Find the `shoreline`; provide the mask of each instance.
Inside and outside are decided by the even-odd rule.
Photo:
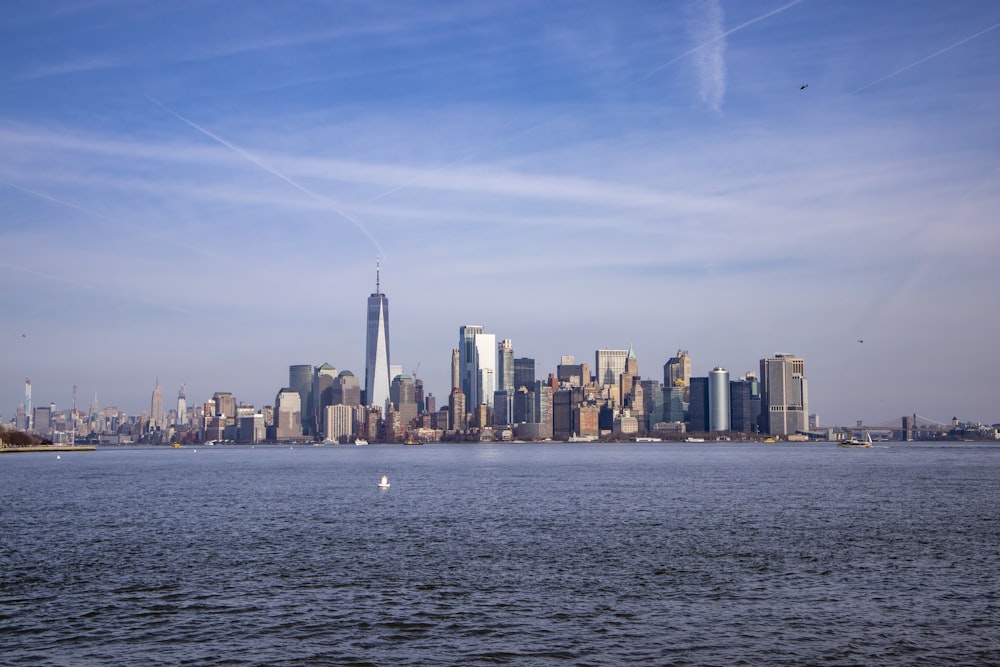
[[[88,451],[95,451],[97,446],[91,445],[38,445],[36,446],[14,447],[0,447],[0,454],[8,453],[27,452],[65,452]]]

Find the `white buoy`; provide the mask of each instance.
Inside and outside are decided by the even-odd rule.
[[[390,486],[387,475],[383,474],[381,478],[381,481],[378,486],[383,489],[388,489]]]
[[[58,455],[57,453],[57,459],[61,459],[61,455]]]

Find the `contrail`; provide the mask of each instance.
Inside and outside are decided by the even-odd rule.
[[[275,176],[310,197],[326,205],[343,218],[350,222],[370,240],[378,252],[379,256],[384,256],[384,252],[376,239],[360,221],[345,212],[334,202],[325,196],[315,193],[286,175],[270,166],[255,156],[231,143],[214,133],[179,114],[152,97],[147,98],[161,108],[181,121],[236,153],[261,169]]]
[[[804,0],[793,0],[793,1],[723,32],[709,40],[692,48],[663,64],[658,66],[642,76],[639,80],[647,78],[659,71],[692,54],[730,35],[751,25],[783,12],[801,3]]]
[[[856,94],[878,84],[898,75],[912,68],[981,36],[986,33],[1000,27],[1000,22],[985,29],[925,57],[898,70],[880,78],[854,91],[850,94]]]

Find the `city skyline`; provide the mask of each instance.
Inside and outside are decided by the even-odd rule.
[[[0,342],[0,416],[11,418],[31,377],[34,405],[69,407],[74,385],[83,406],[94,398],[137,415],[147,409],[158,377],[167,409],[181,385],[191,406],[225,390],[251,405],[272,405],[293,364],[331,365],[364,375],[366,338],[359,300],[371,292],[371,263],[381,256],[382,283],[393,302],[392,364],[419,375],[441,405],[447,402],[456,327],[474,321],[550,373],[565,354],[591,364],[596,350],[634,348],[642,379],[657,379],[676,349],[690,350],[695,377],[722,366],[735,379],[777,352],[792,351],[809,362],[809,405],[824,423],[877,422],[916,412],[939,420],[998,421],[1000,319],[996,315],[1000,147],[1000,6],[979,2],[886,4],[798,2],[601,3],[293,5],[8,3],[0,20],[4,104],[0,110]]]

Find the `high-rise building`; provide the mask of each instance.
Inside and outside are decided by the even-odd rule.
[[[497,391],[507,391],[511,396],[515,389],[514,378],[514,353],[512,339],[503,339],[499,345],[497,357]]]
[[[708,382],[709,431],[730,431],[730,406],[729,373],[721,367],[716,367],[709,374]]]
[[[688,415],[689,431],[702,433],[709,431],[709,382],[707,377],[691,377],[690,385]]]
[[[187,409],[185,393],[185,387],[183,384],[178,392],[177,405],[177,425],[187,425]]]
[[[325,439],[336,441],[349,439],[354,433],[355,429],[354,407],[342,404],[336,405],[331,404],[324,409],[323,434]]]
[[[408,427],[413,420],[417,417],[418,409],[415,397],[415,386],[412,377],[407,374],[401,374],[394,377],[390,387],[390,400],[400,417],[400,422],[404,428]]]
[[[491,408],[496,384],[496,356],[497,346],[494,334],[486,334],[482,325],[462,325],[460,329],[459,343],[461,380],[460,386],[466,397],[466,407],[470,410],[483,403]]]
[[[313,398],[313,368],[311,364],[298,364],[289,366],[289,382],[288,386],[299,393],[301,405],[301,420],[304,433],[310,435],[314,434],[314,420],[313,409],[314,405]],[[227,413],[227,417],[233,416]]]
[[[331,405],[340,405],[357,406],[361,404],[361,390],[356,378],[352,372],[348,370],[344,370],[339,373],[333,384],[331,391]]]
[[[275,425],[276,429],[275,438],[279,440],[296,439],[302,437],[303,433],[301,422],[301,395],[295,388],[282,388],[276,396],[275,405]]]
[[[225,417],[227,424],[236,418],[236,401],[234,395],[229,392],[214,392],[212,400],[215,410],[212,416],[220,416]]]
[[[312,398],[313,423],[316,428],[315,433],[321,433],[323,429],[323,424],[325,417],[325,408],[333,404],[333,386],[338,376],[337,369],[327,362],[313,369],[312,389],[311,393]]]
[[[389,321],[387,297],[380,290],[379,268],[377,263],[376,280],[376,291],[368,297],[367,311],[366,363],[365,368],[365,399],[367,405],[381,408],[384,412],[389,401],[390,372]]]
[[[466,401],[464,393],[460,387],[453,388],[449,398],[449,425],[452,430],[464,430],[466,422]]]
[[[664,365],[664,376],[663,383],[665,387],[682,386],[687,386],[690,384],[691,370],[691,360],[688,352],[679,349],[674,357],[670,358]],[[681,380],[682,384],[678,384],[677,380]]]
[[[776,353],[773,358],[760,359],[761,407],[762,430],[771,435],[787,435],[808,430],[808,401],[807,380],[804,373],[804,360],[791,354]]]
[[[600,386],[618,385],[619,377],[625,371],[626,363],[630,350],[600,349],[595,352],[595,357],[597,377],[596,384]]]
[[[452,388],[461,387],[461,372],[460,349],[452,349],[452,355],[451,370]]]
[[[150,419],[150,429],[161,428],[165,426],[164,421],[164,416],[162,392],[157,380],[156,385],[152,393]]]
[[[759,421],[761,411],[761,405],[760,386],[756,374],[751,372],[743,379],[730,382],[730,398],[731,430],[744,433],[751,433],[760,432]]]
[[[523,357],[514,359],[514,383],[515,391],[523,387],[529,390],[533,388],[536,380],[535,373],[535,360],[532,358]]]

